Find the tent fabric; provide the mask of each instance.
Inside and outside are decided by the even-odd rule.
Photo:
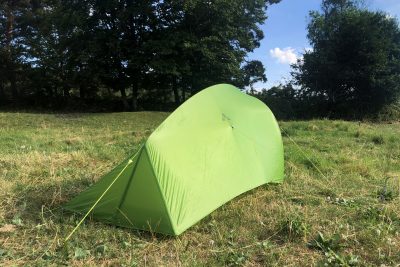
[[[173,112],[149,137],[136,154],[128,158],[95,184],[69,202],[64,208],[76,212],[86,213],[121,171],[125,169],[93,210],[91,216],[96,219],[115,225],[172,235],[178,235],[228,201],[245,192],[264,184],[282,182],[284,169],[283,148],[280,130],[274,115],[266,105],[257,99],[242,92],[234,86],[226,84],[219,84],[203,90],[189,99]]]

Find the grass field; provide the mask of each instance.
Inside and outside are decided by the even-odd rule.
[[[168,114],[151,112],[106,114],[56,114],[0,113],[0,265],[55,266],[63,265],[84,266],[279,266],[306,266],[324,264],[340,266],[399,266],[400,260],[400,124],[377,124],[322,120],[290,122],[280,122],[281,127],[301,147],[302,151],[284,134],[285,160],[285,183],[277,185],[266,185],[240,196],[217,210],[180,236],[176,238],[119,228],[90,220],[85,222],[67,244],[63,245],[63,240],[81,218],[62,211],[61,205],[86,188],[123,159],[137,150],[139,145]],[[313,161],[322,174],[305,158],[304,153]]]

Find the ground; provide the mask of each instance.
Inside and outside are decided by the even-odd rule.
[[[168,114],[151,112],[105,114],[56,114],[0,113],[0,265],[56,266],[61,265],[84,266],[235,266],[298,266],[321,265],[398,266],[400,259],[400,132],[400,123],[365,123],[323,120],[279,122],[283,130],[285,154],[285,180],[283,184],[266,185],[246,193],[223,206],[178,237],[171,237],[115,227],[88,219],[66,244],[62,242],[82,217],[61,210],[63,204],[93,183],[123,159],[137,150],[140,144]]]

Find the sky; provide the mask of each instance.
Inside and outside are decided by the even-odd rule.
[[[283,0],[278,4],[273,5],[268,8],[267,13],[268,18],[265,23],[261,27],[264,33],[264,38],[261,42],[261,46],[248,56],[248,60],[256,59],[261,61],[266,69],[266,75],[268,80],[265,84],[260,82],[254,85],[255,89],[269,88],[274,85],[281,83],[290,78],[290,64],[296,62],[296,60],[306,50],[311,48],[306,36],[307,34],[306,27],[308,23],[308,14],[310,10],[320,10],[321,0]],[[400,0],[365,0],[367,7],[371,10],[381,10],[400,19]]]

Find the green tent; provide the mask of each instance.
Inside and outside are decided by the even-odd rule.
[[[94,185],[76,197],[66,205],[66,209],[76,212],[85,213],[92,209],[91,216],[96,219],[119,226],[145,230],[172,235],[178,235],[231,199],[251,189],[269,182],[281,182],[283,178],[283,147],[279,127],[271,111],[260,101],[242,92],[234,86],[223,84],[207,88],[189,99],[171,114],[149,137],[137,153],[127,159],[103,177]]]

